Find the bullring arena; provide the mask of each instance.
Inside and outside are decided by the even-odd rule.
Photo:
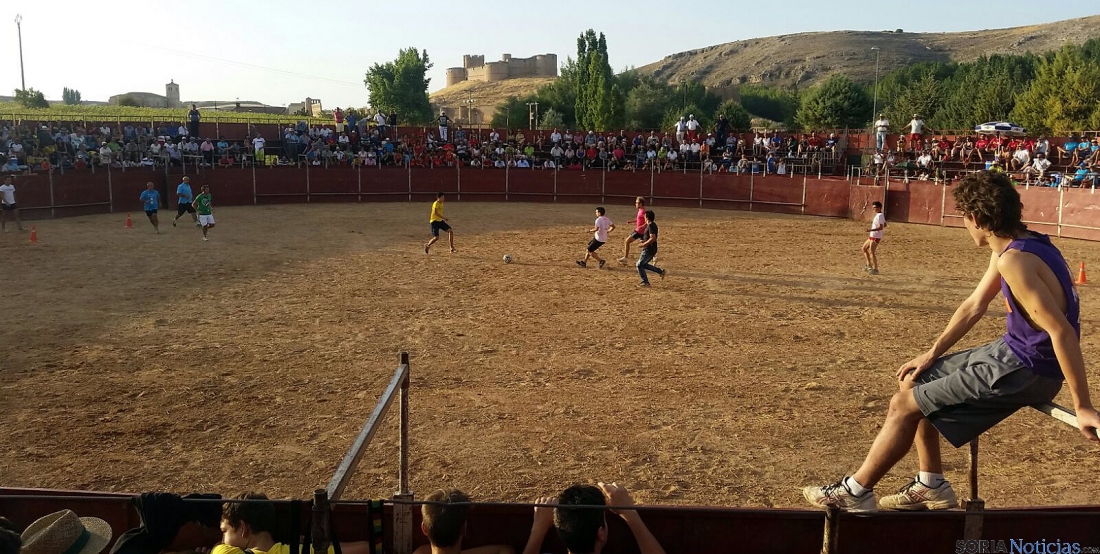
[[[302,498],[327,482],[392,376],[400,349],[411,352],[410,488],[419,494],[450,484],[483,501],[528,501],[576,482],[619,481],[643,504],[803,508],[800,486],[830,481],[857,468],[885,413],[896,368],[927,348],[980,276],[989,255],[956,226],[949,190],[931,183],[869,187],[838,179],[675,175],[527,172],[430,170],[310,170],[263,168],[215,170],[191,176],[193,185],[211,185],[218,224],[205,244],[191,223],[168,226],[171,210],[162,209],[162,235],[153,234],[136,198],[148,179],[167,194],[180,176],[148,171],[58,175],[49,185],[55,208],[25,211],[36,225],[38,244],[15,232],[0,236],[4,264],[0,460],[6,486],[109,491],[265,491],[274,497]],[[1100,496],[1100,458],[1076,430],[1028,409],[982,436],[982,496],[993,507],[1089,504]],[[633,266],[577,269],[597,204],[619,225],[602,253],[618,258],[637,193],[650,198],[662,230],[658,262],[671,276],[641,290]],[[397,423],[391,416],[373,440],[345,497],[388,497],[396,488]],[[1089,191],[1025,190],[1025,218],[1053,223],[1044,202],[1062,208],[1058,223],[1032,226],[1039,231],[1088,237],[1085,220],[1067,223],[1071,210],[1083,219],[1096,204]],[[877,277],[860,271],[867,205],[885,194],[889,221]],[[435,189],[450,193],[446,213],[456,231],[457,254],[438,247],[425,257],[429,203]],[[1082,345],[1094,394],[1100,381],[1097,292],[1082,286]],[[959,347],[983,343],[1004,332],[1001,300]],[[1070,265],[1100,260],[1100,244],[1056,238]],[[43,175],[19,181],[20,204],[49,206]],[[964,489],[966,461],[964,450],[945,450],[947,477]],[[913,453],[880,486],[885,490],[907,483],[917,464]],[[126,212],[134,213],[134,229],[123,228]]]

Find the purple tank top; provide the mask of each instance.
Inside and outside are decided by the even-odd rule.
[[[1064,377],[1056,357],[1051,339],[1047,332],[1034,329],[1024,317],[1008,285],[1002,277],[1001,282],[1001,290],[1008,306],[1007,331],[1004,337],[1005,343],[1024,365],[1039,375],[1060,380]],[[1071,278],[1070,270],[1060,252],[1050,241],[1048,236],[1034,233],[1026,237],[1013,240],[1004,250],[1014,249],[1036,255],[1052,270],[1060,285],[1067,301],[1067,308],[1065,316],[1079,337],[1080,333],[1079,310],[1079,299]]]

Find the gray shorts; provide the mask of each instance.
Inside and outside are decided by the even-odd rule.
[[[954,447],[961,447],[1023,407],[1051,401],[1061,389],[1062,381],[1035,374],[1022,363],[1000,338],[988,344],[942,357],[916,379],[919,384],[914,389],[916,402],[924,415]]]

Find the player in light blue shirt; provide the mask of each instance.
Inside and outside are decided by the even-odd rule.
[[[160,196],[159,191],[155,190],[155,186],[153,182],[148,182],[146,190],[142,192],[139,198],[142,201],[146,215],[154,227],[155,231],[159,234],[159,228],[158,211],[160,204]]]
[[[178,220],[185,213],[190,213],[196,226],[202,226],[198,221],[195,209],[192,204],[194,199],[188,176],[184,176],[181,183],[177,187],[176,192],[178,200],[177,215],[173,221],[173,228]]]

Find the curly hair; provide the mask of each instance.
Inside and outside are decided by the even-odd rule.
[[[969,175],[960,181],[952,193],[958,210],[962,215],[971,217],[978,228],[992,232],[996,236],[1004,238],[1014,238],[1026,230],[1026,226],[1022,221],[1022,204],[1019,193],[1007,175],[1000,172],[982,171]]]

